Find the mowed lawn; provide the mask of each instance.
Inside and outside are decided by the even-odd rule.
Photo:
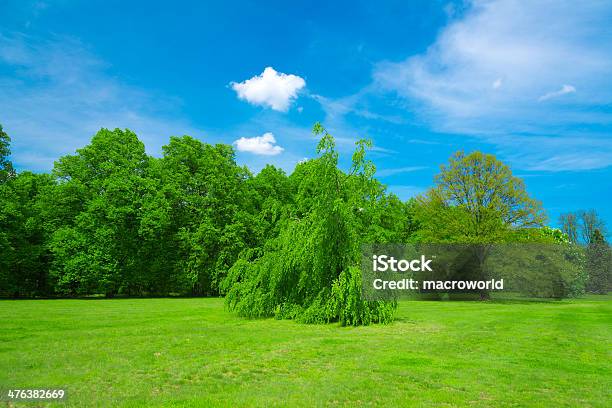
[[[0,301],[0,388],[34,388],[65,387],[68,393],[67,406],[292,406],[337,405],[524,407],[612,407],[612,296],[592,296],[585,299],[542,302],[464,302],[402,301],[394,324],[352,328],[335,325],[307,325],[271,319],[246,320],[225,309],[222,298]]]

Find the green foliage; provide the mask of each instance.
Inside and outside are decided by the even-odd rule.
[[[11,244],[10,226],[11,222],[11,218],[15,216],[14,211],[13,194],[7,183],[14,174],[11,163],[9,159],[10,153],[10,138],[0,124],[0,295],[15,294],[16,288],[14,284],[14,274],[12,270],[14,261],[15,251]]]
[[[479,263],[474,266],[474,277],[484,281],[490,279],[489,271],[484,267],[492,244],[515,241],[517,231],[542,226],[546,218],[539,202],[529,197],[522,180],[513,176],[509,167],[490,154],[484,154],[477,151],[466,155],[460,150],[451,157],[448,165],[442,165],[440,173],[435,177],[435,186],[417,200],[415,217],[421,229],[417,232],[418,241],[429,243],[450,243],[475,244],[475,256]],[[481,298],[486,299],[489,295],[487,291],[480,291]]]
[[[511,236],[510,243],[503,245],[505,250],[498,256],[493,255],[490,262],[498,266],[498,274],[506,279],[508,290],[519,292],[527,296],[554,298],[577,297],[585,294],[585,287],[588,277],[585,267],[585,253],[584,248],[570,241],[569,236],[559,229],[545,226],[540,228],[531,228],[515,230]]]
[[[48,237],[40,216],[40,207],[44,204],[39,198],[42,192],[52,185],[52,178],[45,174],[39,175],[29,172],[23,172],[18,175],[9,179],[4,184],[0,184],[0,232],[0,295],[16,297],[28,297],[44,295],[50,291],[50,281],[48,283],[49,255],[46,249],[46,244]]]
[[[574,243],[579,243],[579,229],[578,218],[575,213],[565,213],[560,215],[559,219],[559,223],[561,226],[561,230],[567,235],[569,240]]]
[[[298,165],[290,180],[296,193],[295,204],[287,204],[281,213],[279,234],[265,243],[262,251],[249,251],[232,267],[224,284],[228,306],[242,315],[251,317],[274,316],[278,318],[291,318],[308,323],[338,321],[344,325],[356,325],[390,321],[395,307],[394,303],[368,302],[361,300],[361,280],[358,266],[360,245],[365,237],[381,234],[372,224],[372,219],[396,210],[397,202],[387,198],[383,187],[373,179],[374,165],[364,157],[369,141],[358,141],[350,173],[346,174],[338,169],[338,156],[332,136],[317,123],[312,132],[322,136],[317,148],[320,157]],[[402,231],[390,232],[388,238],[399,238]]]
[[[286,207],[292,207],[295,191],[287,176],[284,171],[271,165],[267,165],[254,177],[247,179],[246,193],[250,195],[249,200],[256,218],[254,225],[258,226],[257,235],[257,246],[261,246],[267,238],[277,236],[280,230],[280,221],[284,212]]]
[[[224,145],[208,145],[188,136],[171,138],[161,159],[154,159],[146,155],[143,145],[131,131],[101,129],[94,137],[90,145],[58,161],[54,173],[59,181],[55,189],[47,195],[48,209],[45,214],[48,224],[55,229],[49,243],[53,258],[52,276],[55,280],[58,292],[71,295],[93,293],[139,295],[146,294],[161,295],[171,293],[218,294],[218,283],[235,260],[239,252],[256,241],[251,204],[245,190],[249,172],[235,164],[232,147]]]
[[[466,155],[461,150],[451,157],[449,164],[441,166],[441,172],[435,178],[436,185],[423,196],[419,196],[416,217],[422,228],[419,234],[422,241],[433,242],[487,243],[506,242],[511,239],[514,230],[543,226],[545,216],[540,203],[529,197],[522,180],[513,176],[509,167],[498,160],[493,155],[476,152]]]
[[[585,254],[566,233],[542,226],[544,216],[539,203],[529,197],[521,180],[512,176],[510,169],[491,155],[457,153],[436,178],[436,185],[423,197],[402,202],[374,178],[376,167],[366,157],[371,141],[358,140],[348,172],[340,171],[334,138],[318,123],[312,130],[319,138],[317,158],[300,163],[290,175],[273,166],[266,166],[256,175],[237,165],[231,145],[211,145],[188,136],[170,138],[160,159],[147,155],[143,144],[132,131],[100,129],[87,146],[57,160],[52,174],[15,173],[9,160],[9,136],[0,128],[0,297],[105,295],[109,296],[226,295],[227,305],[243,316],[288,318],[310,323],[337,322],[347,326],[391,321],[396,304],[361,300],[360,252],[363,243],[458,242],[482,245],[481,263],[491,243],[514,242],[562,245],[563,251],[550,255],[547,265],[556,265],[555,273],[540,273],[541,286],[528,284],[536,277],[513,273],[512,280],[518,291],[537,296],[575,296],[583,293],[587,278]],[[605,275],[596,260],[610,254],[601,248],[591,250],[590,290],[603,292]],[[580,213],[582,233],[604,225],[593,210]],[[488,278],[481,264],[476,266],[480,278]]]
[[[144,239],[145,252],[153,254],[147,266],[157,275],[157,291],[162,293],[170,287],[176,291],[197,294],[218,294],[218,285],[241,251],[255,242],[257,224],[252,213],[246,182],[251,177],[247,170],[236,165],[232,147],[225,145],[209,145],[188,136],[172,137],[169,144],[163,148],[165,156],[157,162],[154,178],[156,192],[147,197],[139,232]]]
[[[11,152],[10,149],[10,145],[11,139],[7,133],[3,129],[2,125],[0,125],[0,185],[6,182],[12,177],[14,177],[15,173],[11,162],[9,158]]]
[[[584,295],[589,275],[587,265],[587,260],[584,248],[575,242],[565,233],[562,230],[545,226],[541,228],[527,230],[533,233],[536,232],[541,236],[533,238],[538,242],[554,244],[555,251],[561,255],[557,263],[552,263],[552,266],[559,272],[555,275],[558,281],[555,293],[548,292],[551,297],[578,297]],[[551,275],[539,278],[543,281],[550,280]]]
[[[515,229],[509,237],[508,242],[521,243],[559,244],[568,244],[572,243],[567,234],[558,228],[553,228],[546,226],[538,228]]]
[[[140,264],[139,260],[140,240],[138,234],[140,213],[144,196],[148,193],[147,174],[149,167],[149,159],[142,144],[133,132],[129,131],[101,129],[92,139],[90,145],[78,150],[76,155],[65,156],[57,162],[54,171],[59,180],[60,194],[51,195],[49,215],[52,219],[66,216],[65,222],[51,236],[50,249],[54,256],[52,275],[60,292],[68,294],[103,293],[110,297],[120,293],[135,294],[141,292],[146,283],[146,277],[139,272]],[[67,194],[77,195],[66,199]]]
[[[586,289],[590,292],[600,294],[606,294],[612,285],[612,250],[599,229],[595,229],[592,237],[586,251],[587,267],[589,278]]]

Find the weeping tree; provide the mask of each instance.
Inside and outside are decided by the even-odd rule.
[[[383,187],[373,177],[376,168],[365,156],[370,141],[360,140],[353,155],[351,169],[347,174],[338,169],[338,155],[333,137],[326,132],[320,124],[316,124],[312,133],[322,136],[317,148],[319,157],[300,164],[290,178],[294,188],[295,200],[284,208],[278,235],[270,239],[260,248],[245,251],[231,269],[224,283],[227,305],[243,316],[252,317],[273,316],[292,319],[307,323],[321,323],[337,321],[344,325],[357,325],[391,321],[396,306],[394,302],[364,301],[361,297],[360,247],[365,237],[372,236],[372,221],[384,213],[387,217],[400,219],[401,211],[390,203]],[[401,230],[389,233],[389,240],[400,239]]]

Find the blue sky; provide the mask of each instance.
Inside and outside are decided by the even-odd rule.
[[[170,135],[189,134],[206,142],[235,144],[238,161],[256,171],[269,162],[290,172],[298,161],[313,156],[316,143],[310,132],[313,122],[320,120],[337,139],[345,167],[356,139],[369,136],[376,144],[372,154],[380,179],[404,200],[429,188],[440,165],[456,150],[479,150],[495,154],[511,166],[515,174],[524,178],[530,193],[542,201],[554,226],[560,212],[595,207],[611,225],[612,215],[612,1],[415,1],[285,2],[23,1],[0,2],[0,122],[13,139],[13,160],[19,169],[49,171],[57,158],[85,145],[99,127],[133,129],[145,143],[150,154],[159,155]]]

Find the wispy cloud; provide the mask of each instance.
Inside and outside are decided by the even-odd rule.
[[[565,171],[580,171],[604,168],[612,164],[612,139],[603,135],[585,138],[578,130],[558,136],[509,135],[502,138],[496,137],[484,138],[491,143],[496,145],[501,155],[512,163],[514,167],[526,170],[554,172]]]
[[[470,2],[467,10],[454,18],[440,33],[435,42],[423,53],[398,62],[385,61],[376,65],[373,74],[375,87],[379,92],[396,94],[402,101],[407,110],[418,114],[433,130],[482,138],[498,146],[505,145],[515,134],[536,136],[544,145],[525,144],[515,146],[516,153],[533,154],[527,148],[535,147],[538,157],[546,151],[542,167],[553,171],[559,169],[604,167],[612,165],[612,151],[606,141],[612,131],[612,83],[608,80],[612,66],[612,3],[596,1],[574,2],[492,0]],[[601,144],[605,150],[599,152],[565,140],[571,135],[572,139],[579,138],[585,146]],[[582,160],[569,160],[570,155],[582,156]],[[556,103],[540,103],[554,99]]]
[[[331,98],[314,94],[308,95],[313,99],[319,103],[325,114],[323,122],[329,132],[334,136],[337,146],[345,152],[352,152],[358,140],[363,138],[372,140],[374,144],[370,150],[373,156],[386,156],[398,154],[396,150],[386,147],[380,145],[385,140],[371,130],[367,124],[360,121],[348,120],[350,115],[354,115],[360,118],[369,121],[380,121],[398,124],[404,123],[404,119],[399,116],[375,113],[368,105],[368,97],[372,91],[371,87],[367,87],[356,93],[345,97],[337,98]]]
[[[135,131],[144,142],[150,153],[158,153],[171,135],[190,134],[197,137],[200,132],[180,115],[180,100],[163,96],[128,85],[109,73],[110,66],[90,53],[77,39],[56,36],[44,40],[16,33],[0,34],[0,65],[14,73],[9,77],[0,79],[0,121],[13,140],[13,160],[17,166],[39,171],[50,170],[54,160],[88,143],[92,135],[102,127],[113,128],[129,128]]]
[[[523,114],[518,121],[529,121],[549,113],[535,108],[538,98],[566,82],[585,90],[577,103],[594,104],[609,101],[611,95],[606,73],[612,68],[611,41],[612,30],[608,23],[612,13],[612,6],[603,2],[583,2],[579,8],[574,2],[564,1],[552,3],[545,1],[522,3],[508,0],[474,1],[469,12],[447,26],[424,54],[412,56],[402,62],[383,62],[377,65],[374,76],[379,86],[421,104],[421,113],[434,116],[441,121],[439,126],[446,130],[454,130],[464,123],[470,126],[488,119],[504,120],[504,125],[517,125],[512,119],[517,112]],[[555,24],[542,24],[542,21],[555,21]]]
[[[326,115],[326,121],[332,122],[342,120],[346,114],[353,114],[365,119],[378,120],[391,123],[400,124],[405,123],[405,118],[399,115],[391,115],[378,113],[367,105],[369,100],[366,96],[370,96],[374,89],[371,87],[367,87],[354,94],[339,98],[331,98],[315,94],[309,95],[320,104]]]
[[[408,166],[406,167],[390,168],[377,170],[376,174],[381,177],[391,176],[394,175],[408,173],[426,169],[428,167],[420,166]]]
[[[575,93],[576,91],[575,87],[574,87],[570,85],[563,85],[559,90],[547,93],[541,96],[538,100],[540,101],[544,101],[549,99],[556,98],[563,95],[571,93]]]

